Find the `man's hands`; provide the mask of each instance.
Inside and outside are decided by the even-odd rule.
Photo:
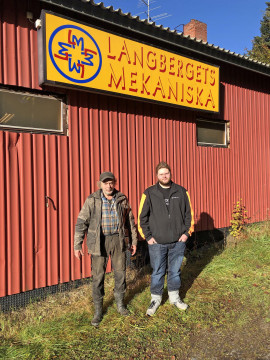
[[[179,238],[178,242],[186,242],[188,238],[188,236],[184,234]]]
[[[134,256],[136,252],[137,246],[135,245],[131,245],[130,249],[131,255],[132,256]]]
[[[148,242],[149,245],[156,244],[157,243],[155,239],[152,237]]]
[[[74,250],[74,254],[76,258],[80,260],[81,258],[84,254],[82,250]],[[134,256],[136,252],[137,248],[137,246],[135,245],[131,245],[130,249],[131,253],[131,256]],[[186,242],[188,238],[188,236],[184,234],[179,238],[178,242]],[[157,243],[155,239],[152,237],[148,242],[149,245],[152,245]]]
[[[82,258],[80,257],[84,255],[84,254],[82,250],[74,250],[74,254],[77,259],[79,260]],[[133,256],[134,256],[136,252],[137,246],[135,245],[131,245],[130,249],[132,257]]]
[[[179,240],[177,241],[182,242],[186,242],[188,238],[188,236],[184,234],[179,238]],[[152,237],[148,242],[149,245],[155,244],[157,243],[155,239]]]
[[[84,254],[82,250],[74,250],[74,254],[76,258],[80,260],[81,256],[85,255]]]

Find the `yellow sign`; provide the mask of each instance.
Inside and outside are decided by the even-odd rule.
[[[161,102],[214,112],[219,112],[219,67],[207,64],[154,47],[134,41],[48,13],[44,11],[43,26],[45,21],[45,64],[42,82],[63,85],[79,86],[90,90],[95,89],[101,91],[109,92]]]

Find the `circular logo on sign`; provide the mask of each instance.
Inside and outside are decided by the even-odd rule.
[[[84,29],[75,25],[63,25],[54,30],[50,37],[48,47],[50,58],[56,70],[64,77],[74,83],[87,83],[95,79],[101,70],[102,60],[101,52],[97,43],[93,37]]]

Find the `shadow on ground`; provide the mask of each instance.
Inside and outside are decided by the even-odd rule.
[[[199,220],[195,226],[195,232],[188,241],[185,255],[186,261],[181,274],[182,284],[180,291],[181,298],[185,298],[186,294],[205,267],[212,261],[213,257],[220,253],[224,250],[226,236],[226,232],[215,228],[214,225],[214,221],[210,215],[204,212],[200,216]],[[202,231],[196,231],[202,228],[207,224],[207,228],[212,230]]]
[[[205,212],[201,213],[199,221],[195,225],[195,231],[188,241],[185,256],[186,260],[181,273],[182,285],[180,291],[181,298],[184,299],[187,293],[204,268],[212,261],[213,257],[222,252],[224,248],[226,235],[225,231],[214,228],[214,221],[210,215]],[[142,292],[148,287],[150,287],[150,282],[151,268],[149,258],[148,247],[146,241],[139,241],[136,256],[131,258],[130,252],[127,252],[127,265],[129,269],[127,272],[127,292],[125,298],[125,303],[128,304],[137,294]],[[113,303],[115,298],[111,297],[105,302],[104,307],[105,313]],[[166,283],[162,300],[164,304],[168,298]],[[197,231],[200,229],[206,227],[212,230],[202,231]],[[130,270],[134,277],[129,278],[128,274]]]

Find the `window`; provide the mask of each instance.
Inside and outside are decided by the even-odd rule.
[[[34,93],[29,93],[0,88],[0,129],[2,128],[35,132],[63,132],[64,102],[58,97]]]
[[[229,123],[224,121],[219,120],[213,121],[215,120],[201,119],[197,119],[197,145],[216,146],[220,146],[227,147],[229,144]]]

